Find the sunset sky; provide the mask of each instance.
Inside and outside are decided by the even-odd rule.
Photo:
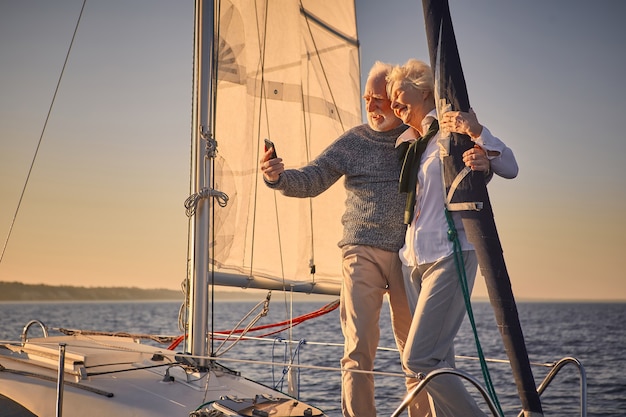
[[[188,195],[193,1],[137,0],[88,2],[45,135],[0,266],[0,281],[89,286],[129,286],[177,289],[186,274],[187,221],[182,204]],[[567,0],[505,2],[450,0],[450,6],[471,103],[480,121],[512,148],[521,169],[515,180],[493,179],[489,190],[515,296],[520,299],[597,300],[626,300],[626,271],[620,260],[626,252],[626,142],[624,130],[626,115],[626,28],[620,21],[626,13],[626,3],[620,0],[581,1]],[[0,0],[0,241],[4,247],[45,121],[82,0],[30,1]],[[428,61],[421,2],[357,0],[362,69],[365,74],[375,59],[400,64],[412,57]],[[473,295],[486,296],[485,286],[479,278]]]

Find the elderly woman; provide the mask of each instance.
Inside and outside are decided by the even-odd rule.
[[[512,151],[486,128],[480,125],[474,112],[445,112],[439,121],[435,107],[433,75],[429,66],[417,60],[409,60],[405,65],[394,68],[388,76],[387,90],[395,115],[411,127],[399,137],[397,144],[416,141],[417,156],[413,158],[414,167],[404,167],[403,172],[412,172],[415,190],[409,190],[408,213],[405,220],[408,225],[403,248],[399,252],[403,265],[405,284],[413,314],[412,323],[403,356],[403,364],[415,373],[427,373],[437,369],[455,367],[453,342],[465,314],[465,306],[462,289],[454,259],[453,244],[448,238],[448,223],[446,219],[440,153],[440,147],[448,138],[448,132],[467,134],[476,145],[464,153],[463,160],[473,170],[488,171],[490,166],[494,173],[506,178],[515,178],[519,169]],[[484,416],[458,377],[448,375],[435,378],[426,387],[435,416]],[[468,289],[472,290],[478,265],[472,245],[468,242],[458,213],[452,214],[461,246]]]

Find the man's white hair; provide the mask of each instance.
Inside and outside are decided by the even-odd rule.
[[[386,77],[391,71],[393,69],[393,65],[379,61],[376,61],[371,68],[368,75],[368,78]]]

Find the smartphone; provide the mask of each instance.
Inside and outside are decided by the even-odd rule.
[[[265,144],[265,151],[269,150],[271,148],[273,149],[270,160],[271,159],[273,159],[277,158],[277,155],[274,143],[268,139],[267,138],[264,140]]]

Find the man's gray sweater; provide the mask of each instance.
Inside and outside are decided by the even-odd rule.
[[[343,237],[338,245],[342,247],[349,244],[373,246],[385,250],[396,252],[403,246],[406,227],[402,222],[406,196],[398,191],[398,184],[403,156],[401,149],[395,148],[396,139],[407,127],[403,125],[388,132],[378,132],[371,129],[366,123],[347,131],[321,153],[318,157],[302,168],[285,170],[275,184],[266,183],[271,188],[280,190],[284,195],[294,197],[314,197],[331,187],[341,176],[345,176],[344,182],[347,193],[346,209],[342,217]]]

